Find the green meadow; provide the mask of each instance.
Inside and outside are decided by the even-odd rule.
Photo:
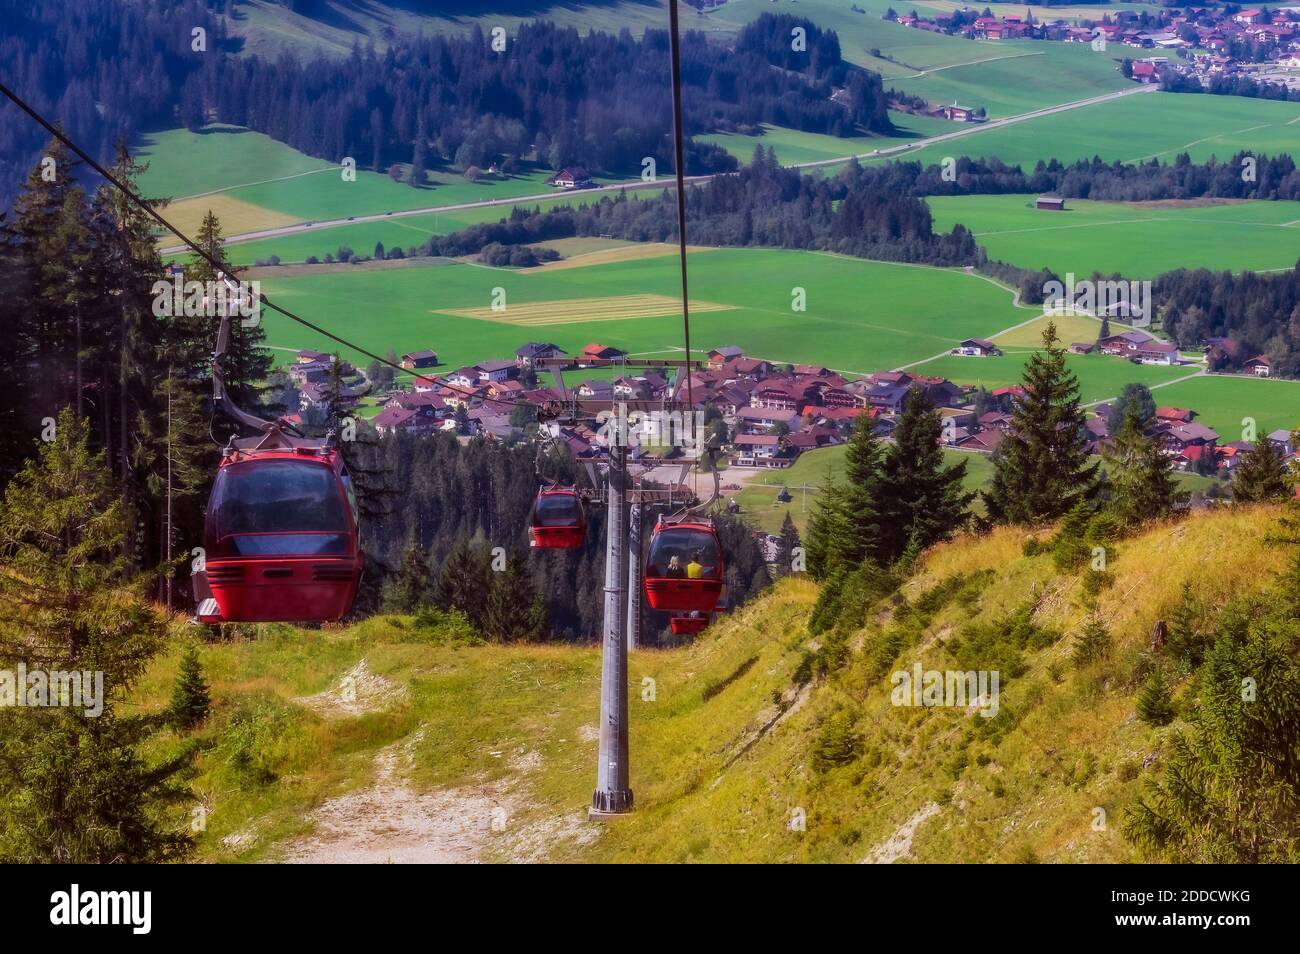
[[[1198,420],[1217,431],[1224,442],[1244,439],[1245,418],[1253,419],[1257,436],[1261,436],[1277,429],[1300,429],[1300,382],[1288,380],[1269,380],[1235,376],[1203,375],[1154,392],[1158,405],[1191,408],[1199,412]]]
[[[740,491],[732,496],[742,507],[742,515],[752,524],[767,533],[779,533],[787,512],[801,534],[805,531],[810,514],[827,483],[843,475],[846,446],[842,444],[803,453],[788,469],[757,475]],[[943,451],[946,464],[951,465],[966,461],[966,475],[963,485],[967,491],[978,491],[986,485],[993,473],[992,458],[987,454],[947,449]],[[788,503],[776,499],[783,486],[788,490],[792,498]]]
[[[1197,163],[1215,157],[1226,161],[1241,149],[1269,155],[1296,151],[1300,138],[1300,104],[1237,97],[1155,92],[1135,95],[1043,116],[1010,126],[990,128],[957,140],[924,147],[908,154],[908,158],[936,164],[946,156],[994,157],[1029,169],[1040,160],[1055,158],[1064,161],[1098,158],[1128,162],[1156,158],[1168,163],[1184,151]]]
[[[779,12],[806,17],[821,27],[836,30],[844,59],[882,74],[887,82],[923,70],[960,64],[1002,55],[1003,47],[997,42],[974,41],[908,28],[881,18],[892,3],[887,0],[859,0],[855,5],[867,11],[863,14],[850,9],[854,4],[840,0],[800,0],[796,6],[783,7]],[[733,24],[736,29],[774,7],[765,0],[731,0],[710,14],[707,21],[718,24]],[[894,3],[894,8],[901,14],[914,9],[911,5]],[[933,9],[917,3],[917,13],[935,13]],[[873,56],[872,49],[878,49],[884,56]]]
[[[1180,267],[1238,271],[1292,268],[1300,256],[1300,202],[1201,200],[1127,203],[1068,200],[1066,212],[1036,210],[1032,194],[927,198],[938,230],[949,231],[958,222],[970,229],[991,258],[1034,269],[1049,267],[1063,276],[1069,270],[1080,276],[1117,272],[1133,278],[1150,278]]]
[[[979,61],[932,70],[922,75],[899,78],[891,84],[936,105],[956,102],[969,107],[984,107],[990,117],[999,118],[1020,114],[1131,87],[1120,71],[1121,54],[1112,49],[1104,53],[1094,51],[1086,44],[1016,40],[983,45],[992,48]]]
[[[921,359],[949,349],[965,337],[990,333],[1023,321],[1025,311],[1014,308],[1005,289],[958,271],[879,263],[801,251],[726,249],[694,254],[690,266],[691,300],[732,306],[728,309],[692,313],[692,346],[703,349],[726,344],[739,344],[751,355],[782,362],[822,362],[856,375]],[[595,340],[633,352],[661,353],[682,347],[680,312],[653,317],[532,324],[512,323],[510,306],[646,295],[680,296],[676,259],[670,256],[575,268],[515,270],[447,262],[390,270],[366,269],[279,277],[272,269],[258,272],[264,291],[282,304],[376,352],[434,348],[447,368],[513,353],[523,341],[544,339],[573,350]],[[290,348],[321,347],[314,332],[267,313],[268,344]],[[504,290],[507,310],[496,320],[453,315],[447,312],[489,308],[495,288]],[[807,311],[792,312],[792,290],[806,289]]]
[[[277,255],[285,263],[303,262],[312,255],[322,259],[326,253],[334,254],[340,246],[347,246],[358,254],[371,255],[377,242],[382,242],[386,248],[420,246],[432,235],[445,235],[476,224],[495,222],[507,217],[515,206],[503,205],[423,214],[319,228],[287,235],[233,244],[227,247],[228,259],[234,265],[245,265]],[[526,203],[527,208],[546,208],[575,202],[571,195],[550,200]]]
[[[198,133],[177,129],[143,134],[136,144],[137,158],[150,165],[140,184],[145,195],[181,199],[203,193],[232,189],[267,180],[325,172],[338,169],[334,164],[311,157],[261,134],[236,126],[213,124]]]
[[[141,142],[140,157],[151,164],[140,185],[145,196],[172,198],[167,215],[180,229],[192,228],[209,208],[227,225],[227,235],[303,222],[463,204],[546,194],[553,188],[546,185],[549,171],[533,167],[513,176],[470,181],[455,171],[433,169],[427,186],[416,188],[365,168],[358,168],[354,180],[345,180],[338,165],[313,159],[257,133],[239,127],[211,126],[196,134],[182,129],[150,134]]]
[[[1084,356],[1066,355],[1067,366],[1079,377],[1081,397],[1084,403],[1093,403],[1118,396],[1127,383],[1141,383],[1153,388],[1195,373],[1199,369],[1191,366],[1173,367],[1135,364],[1122,358],[1096,354]],[[1021,380],[1024,366],[1032,352],[1022,351],[986,358],[947,356],[909,368],[912,373],[943,376],[959,384],[980,386],[990,389],[1017,383]],[[1167,397],[1157,389],[1158,401],[1164,403]],[[1296,406],[1300,410],[1300,389],[1297,389]]]
[[[938,135],[959,128],[956,124],[940,118],[891,111],[890,117],[896,128],[896,134],[888,136],[871,136],[839,137],[766,125],[762,136],[752,136],[735,133],[716,133],[693,137],[698,140],[719,145],[746,165],[752,157],[755,146],[773,149],[783,165],[822,161],[854,155],[866,155],[875,150],[887,149],[923,138]]]

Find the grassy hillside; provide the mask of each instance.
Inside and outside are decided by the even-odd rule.
[[[545,0],[501,0],[488,4],[457,0],[428,4],[358,0],[325,0],[313,17],[295,13],[284,4],[263,0],[240,0],[231,26],[232,32],[245,38],[244,51],[274,58],[283,49],[346,57],[354,42],[367,40],[382,50],[395,33],[470,33],[476,26],[486,32],[499,25],[512,33],[520,23],[542,18],[583,31],[598,30],[614,33],[625,27],[638,36],[648,27],[663,29],[667,22],[666,8],[657,0],[591,0],[587,2],[552,2]],[[729,33],[737,29],[732,24],[716,24],[687,10],[686,20],[692,28]]]
[[[981,44],[985,54],[964,65],[951,66],[899,78],[895,85],[934,104],[958,102],[965,106],[984,107],[992,119],[1015,115],[1130,87],[1132,83],[1120,73],[1119,54],[1093,52],[1088,45],[1023,40]]]
[[[1290,269],[1300,257],[1300,202],[1181,200],[1129,203],[1070,200],[1064,213],[1035,210],[1033,195],[928,197],[937,228],[947,232],[958,222],[970,229],[991,258],[1034,269],[1049,267],[1063,276],[1069,270],[1082,277],[1097,271],[1108,274],[1116,271],[1133,278],[1152,278],[1177,268],[1245,270]]]
[[[908,157],[928,163],[939,163],[945,155],[993,157],[1030,169],[1039,159],[1079,160],[1098,156],[1107,161],[1133,162],[1155,157],[1167,162],[1183,151],[1200,163],[1213,156],[1225,161],[1241,149],[1269,155],[1296,150],[1296,127],[1300,122],[1300,104],[1227,97],[1159,92],[1132,96],[1041,117],[1013,126],[989,129],[952,142],[922,148]]]
[[[1104,660],[1079,670],[1069,664],[1073,641],[1085,618],[1078,575],[1057,573],[1049,556],[1023,557],[1020,530],[958,540],[929,552],[898,600],[884,602],[843,635],[844,656],[827,675],[810,663],[828,637],[809,638],[806,622],[818,588],[797,578],[707,632],[684,650],[635,652],[631,661],[631,764],[638,811],[617,825],[597,825],[584,817],[595,775],[599,656],[590,648],[456,645],[409,618],[377,618],[349,629],[310,631],[266,626],[257,640],[203,645],[200,658],[214,686],[215,711],[197,735],[204,746],[193,783],[207,810],[199,856],[211,860],[863,861],[1131,861],[1137,856],[1119,832],[1124,810],[1161,767],[1170,736],[1183,722],[1155,729],[1133,716],[1143,652],[1153,623],[1173,613],[1184,580],[1192,582],[1208,625],[1229,601],[1267,585],[1286,555],[1256,542],[1275,525],[1277,512],[1267,509],[1226,509],[1153,529],[1119,544],[1097,606],[1114,643]],[[895,707],[888,673],[918,664],[935,669],[991,668],[967,626],[1001,621],[1033,595],[1038,599],[1022,673],[1003,676],[998,712],[990,719],[962,709]],[[163,707],[185,630],[172,653],[148,674],[138,700],[145,712]],[[1196,687],[1181,677],[1174,699],[1181,712],[1193,703]]]
[[[151,165],[141,183],[144,195],[172,198],[166,216],[183,230],[194,230],[209,208],[218,214],[226,236],[298,223],[547,194],[547,171],[530,167],[513,176],[469,181],[454,170],[434,169],[429,173],[427,186],[418,189],[361,166],[352,181],[344,179],[337,164],[323,162],[243,127],[212,125],[197,133],[179,129],[149,134],[141,144],[141,158]],[[273,253],[292,261],[292,243],[313,240],[313,234],[269,241]],[[497,218],[509,212],[509,208],[482,210]],[[330,239],[316,239],[315,250],[327,245]],[[402,228],[417,227],[407,218]],[[339,236],[330,249],[347,240]]]

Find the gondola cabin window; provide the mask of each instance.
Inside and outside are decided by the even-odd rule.
[[[350,549],[347,505],[331,467],[320,463],[292,460],[252,460],[229,465],[218,472],[208,516],[212,557],[237,556],[346,556]]]
[[[712,532],[688,527],[661,529],[655,536],[647,567],[646,576],[659,578],[708,579],[719,579],[718,539]]]

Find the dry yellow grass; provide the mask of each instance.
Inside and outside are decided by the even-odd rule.
[[[197,198],[176,201],[166,207],[167,219],[192,238],[197,231],[203,218],[210,209],[221,222],[223,234],[231,235],[294,224],[299,218],[259,206],[222,194],[216,194]],[[169,234],[160,240],[163,245],[175,244],[176,239]]]
[[[579,253],[571,257],[544,265],[539,268],[526,270],[524,274],[531,274],[637,260],[663,257],[679,254],[678,246],[664,243],[637,243]],[[687,246],[688,254],[702,253],[715,250],[707,247]],[[566,240],[544,243],[564,253],[564,248],[561,243]]]
[[[1015,330],[997,336],[993,339],[1002,349],[1015,348],[1035,349],[1042,346],[1042,334],[1049,320],[1055,322],[1058,338],[1066,345],[1076,341],[1096,341],[1100,327],[1100,320],[1091,317],[1078,315],[1072,316],[1060,315],[1043,317]]]
[[[625,320],[679,314],[681,307],[680,300],[670,296],[648,294],[640,295],[558,300],[509,305],[503,311],[494,311],[491,307],[462,310],[447,310],[440,313],[527,327],[560,325],[578,323]],[[693,313],[733,310],[734,305],[692,300],[689,307]]]

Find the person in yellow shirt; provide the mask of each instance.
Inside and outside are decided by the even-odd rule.
[[[704,574],[704,567],[700,562],[700,551],[697,550],[692,552],[690,561],[687,565],[686,570],[687,579],[701,579]]]

